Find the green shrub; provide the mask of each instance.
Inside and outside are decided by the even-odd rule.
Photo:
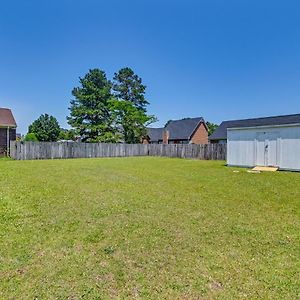
[[[36,135],[34,134],[36,133],[27,133],[27,134],[24,139],[24,141],[38,141],[38,139]]]

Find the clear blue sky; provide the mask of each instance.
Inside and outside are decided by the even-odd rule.
[[[112,0],[107,1],[95,0],[54,0],[48,1],[34,0],[2,1],[0,12],[0,107],[11,107],[14,111],[21,132],[25,134],[29,124],[43,112],[55,115],[63,127],[67,126],[66,119],[72,88],[78,84],[78,77],[83,75],[91,68],[102,68],[110,78],[116,70],[126,66],[132,67],[147,86],[147,97],[151,104],[148,110],[159,118],[157,125],[162,125],[169,119],[202,116],[207,120],[218,123],[223,120],[282,114],[300,113],[300,1],[238,0]]]

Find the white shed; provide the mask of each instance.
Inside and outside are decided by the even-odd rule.
[[[296,115],[292,115],[242,120],[234,121],[230,121],[231,125],[227,129],[227,164],[230,166],[242,166],[246,167],[261,166],[276,166],[284,170],[289,170],[300,171],[300,114]]]

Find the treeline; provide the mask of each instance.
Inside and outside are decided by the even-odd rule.
[[[108,79],[105,72],[99,69],[92,69],[83,77],[79,79],[79,86],[74,88],[72,91],[73,98],[70,103],[70,114],[67,118],[68,123],[72,128],[71,130],[61,129],[56,118],[47,114],[42,115],[29,126],[25,140],[50,141],[56,141],[60,139],[67,140],[74,140],[79,136],[83,142],[116,142],[139,143],[146,133],[146,127],[157,120],[155,116],[147,114],[147,107],[149,104],[145,97],[146,86],[142,84],[142,79],[129,68],[123,68],[114,74],[112,81]]]

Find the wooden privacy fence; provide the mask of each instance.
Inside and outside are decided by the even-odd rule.
[[[186,158],[208,160],[226,160],[226,145],[222,144],[209,144],[205,145],[185,144],[123,144],[101,143],[88,143],[66,142],[11,142],[10,154],[13,159],[20,160],[47,159],[87,158],[106,157],[118,157],[141,156],[158,156],[169,157]]]

